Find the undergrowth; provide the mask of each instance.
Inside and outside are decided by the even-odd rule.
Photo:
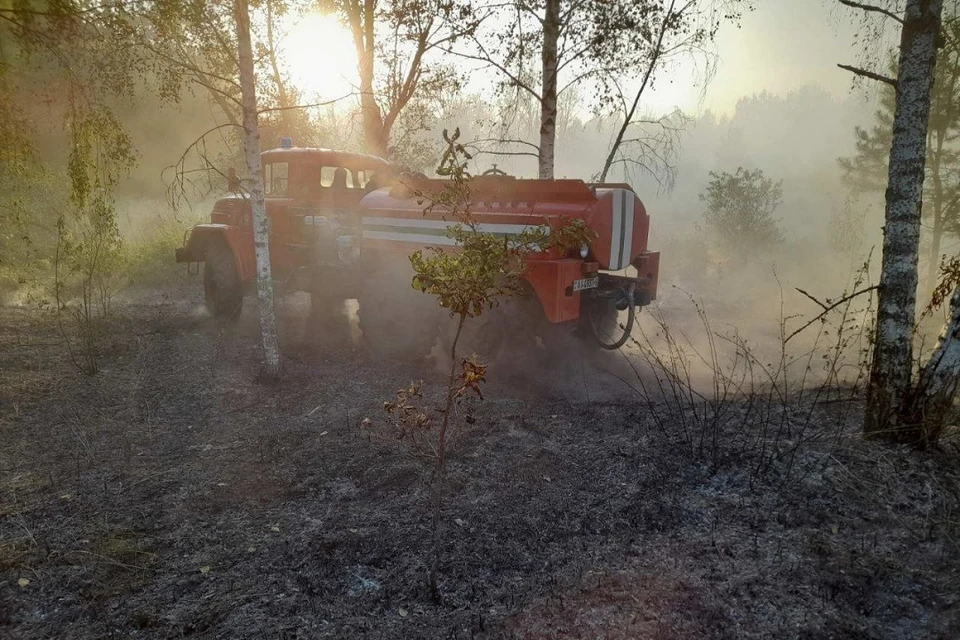
[[[748,465],[755,479],[776,471],[784,481],[809,469],[797,469],[802,453],[813,445],[841,446],[849,435],[868,370],[874,313],[873,288],[869,283],[868,261],[856,274],[845,293],[822,300],[802,290],[796,290],[820,308],[812,319],[787,314],[781,289],[776,343],[753,342],[734,327],[717,329],[703,301],[684,292],[688,309],[696,318],[695,331],[675,326],[664,312],[650,307],[632,340],[632,351],[640,356],[629,360],[635,374],[637,392],[647,407],[647,417],[658,431],[694,456],[717,468],[732,460]]]

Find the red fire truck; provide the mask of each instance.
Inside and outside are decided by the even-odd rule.
[[[344,299],[358,299],[360,327],[365,343],[379,355],[386,356],[425,354],[444,332],[445,313],[434,299],[411,288],[412,271],[407,256],[418,248],[456,244],[445,234],[448,223],[441,211],[425,211],[422,189],[441,189],[442,181],[401,173],[381,157],[315,148],[297,148],[285,138],[280,148],[262,152],[272,271],[279,292],[309,291],[318,317],[334,322]],[[582,332],[602,348],[617,349],[626,342],[637,309],[656,298],[660,253],[647,251],[649,219],[642,203],[628,184],[588,184],[580,180],[534,180],[514,178],[499,173],[472,178],[470,212],[480,231],[509,235],[534,227],[557,229],[578,218],[597,234],[597,240],[563,255],[554,249],[528,254],[524,279],[530,295],[509,302],[471,323],[467,346],[492,357],[512,337],[531,336],[543,327]],[[256,290],[250,201],[239,194],[216,201],[209,222],[192,227],[176,254],[177,262],[202,263],[205,301],[213,315],[228,318],[238,315],[244,294]]]

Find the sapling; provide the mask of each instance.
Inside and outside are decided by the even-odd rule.
[[[482,231],[471,211],[471,175],[466,167],[472,157],[458,141],[459,128],[452,133],[442,132],[447,146],[436,172],[447,179],[441,190],[410,183],[412,193],[424,207],[424,214],[440,214],[448,224],[446,235],[456,243],[453,248],[431,247],[408,256],[414,273],[412,288],[436,297],[440,306],[449,312],[456,327],[449,345],[450,364],[443,407],[437,420],[419,405],[422,400],[422,381],[398,391],[394,401],[385,403],[385,410],[391,418],[391,441],[403,443],[432,466],[432,555],[428,578],[431,595],[439,600],[437,580],[440,557],[441,520],[449,433],[456,404],[470,395],[482,399],[481,386],[486,381],[487,365],[472,354],[462,357],[459,347],[465,324],[496,307],[506,298],[522,295],[524,291],[525,255],[531,251],[554,247],[578,246],[594,237],[582,221],[560,225],[553,231],[546,225],[505,237]]]

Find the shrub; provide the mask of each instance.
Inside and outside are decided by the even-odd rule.
[[[763,250],[784,241],[777,220],[772,216],[782,201],[782,181],[775,182],[770,178],[765,177],[762,170],[749,170],[739,167],[735,174],[710,172],[711,180],[706,189],[699,197],[705,203],[704,220],[707,228],[714,236],[721,249],[733,258],[748,259],[754,257]]]

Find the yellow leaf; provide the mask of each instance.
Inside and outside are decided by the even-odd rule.
[[[208,566],[201,566],[199,570],[201,574],[206,574],[210,572],[212,567]]]
[[[402,617],[407,617],[409,612],[406,608],[400,607],[398,610],[399,615]]]
[[[19,578],[18,583],[18,584],[21,588],[25,588],[29,585],[31,581],[29,579],[25,578]]]
[[[833,534],[837,534],[839,530],[839,528],[837,525],[833,525],[831,530]]]

